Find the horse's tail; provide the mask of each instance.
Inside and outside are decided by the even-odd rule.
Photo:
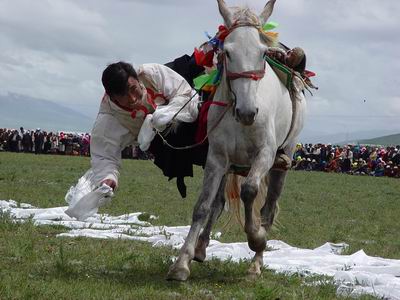
[[[244,222],[243,217],[241,213],[241,201],[240,196],[241,184],[244,182],[245,178],[241,176],[232,174],[228,174],[225,189],[225,198],[227,202],[228,206],[229,218],[226,226],[231,223],[232,219],[234,219],[244,228]],[[265,202],[267,194],[267,175],[261,181],[259,188],[258,193],[254,201],[253,208],[253,215],[255,221],[261,224],[261,217],[260,212]],[[279,211],[278,205],[276,205],[275,214],[275,220],[277,220],[277,216]]]

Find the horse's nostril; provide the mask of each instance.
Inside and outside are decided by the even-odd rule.
[[[236,107],[235,112],[236,117],[239,117],[240,115],[238,107],[237,109]]]
[[[257,116],[258,112],[258,108],[253,109],[255,110],[249,111],[245,111],[247,112],[240,111],[240,109],[236,108],[235,111],[235,119],[240,122],[241,122],[246,125],[251,125],[255,120]]]

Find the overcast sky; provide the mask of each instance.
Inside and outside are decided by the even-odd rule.
[[[10,92],[53,101],[81,111],[94,119],[103,91],[100,79],[102,71],[108,63],[123,60],[136,64],[150,62],[165,63],[185,53],[191,54],[194,47],[205,41],[204,31],[214,33],[222,22],[215,0],[193,1],[189,0],[0,0],[0,93],[5,94]],[[400,0],[349,0],[278,0],[270,20],[280,23],[278,30],[282,42],[292,47],[301,46],[307,53],[307,68],[317,73],[314,83],[321,89],[308,97],[308,113],[306,130],[309,134],[380,130],[384,129],[400,132]],[[267,1],[257,0],[226,0],[228,5],[247,5],[259,14]]]

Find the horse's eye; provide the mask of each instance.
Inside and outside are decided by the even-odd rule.
[[[228,59],[230,59],[230,56],[228,51],[225,51],[225,54]]]

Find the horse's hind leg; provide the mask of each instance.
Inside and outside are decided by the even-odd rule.
[[[213,226],[221,214],[225,203],[225,198],[224,194],[226,182],[226,174],[222,180],[216,196],[212,204],[211,209],[210,215],[207,223],[199,237],[195,250],[195,255],[193,259],[199,262],[204,262],[206,255],[206,249],[209,243],[210,239],[210,234]]]
[[[190,273],[189,265],[195,254],[195,246],[197,242],[201,228],[203,227],[210,213],[212,203],[216,195],[222,179],[225,173],[225,170],[213,164],[208,160],[206,165],[202,191],[193,211],[192,224],[185,242],[180,251],[179,257],[176,261],[170,268],[167,277],[168,280],[173,280],[184,281],[189,277]]]
[[[267,195],[265,203],[261,210],[262,225],[267,232],[273,224],[277,206],[277,202],[280,196],[283,189],[284,184],[287,172],[288,171],[280,170],[271,169],[268,175],[268,181],[269,183]]]

